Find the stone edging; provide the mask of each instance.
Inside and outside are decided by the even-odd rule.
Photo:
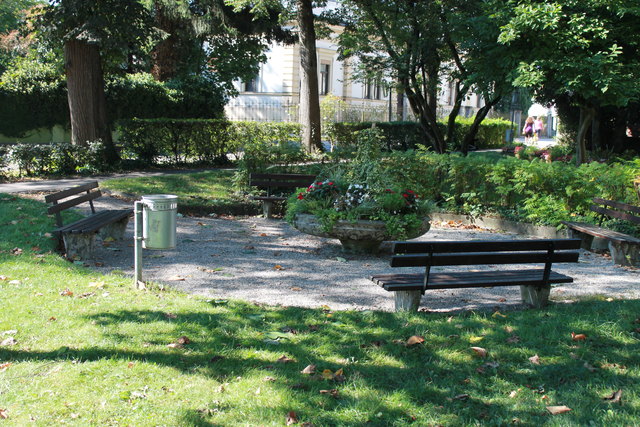
[[[483,228],[508,232],[525,235],[529,235],[541,238],[568,238],[568,232],[564,229],[558,230],[554,227],[548,226],[538,226],[531,224],[512,221],[496,217],[472,217],[467,215],[463,215],[439,212],[429,214],[432,220],[441,221],[452,221],[461,222],[465,224],[471,224]]]

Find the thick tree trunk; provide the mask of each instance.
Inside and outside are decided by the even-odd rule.
[[[111,134],[107,118],[106,101],[104,90],[104,84],[99,47],[96,45],[77,40],[67,40],[64,46],[64,52],[71,126],[71,143],[77,145],[85,145],[90,142],[100,139],[106,147],[107,155],[106,161],[111,161],[117,159],[117,154],[113,145]]]
[[[151,53],[152,62],[151,73],[156,81],[166,81],[176,76],[181,50],[180,43],[176,34],[176,20],[167,16],[166,7],[160,2],[156,0],[154,3],[154,17],[155,25],[160,29],[168,33],[168,37],[157,44],[153,49]]]
[[[302,126],[302,142],[308,152],[322,151],[321,134],[321,118],[319,101],[318,70],[316,52],[316,38],[314,26],[314,20],[311,0],[296,0],[298,18],[301,65],[300,108],[300,122]]]
[[[396,93],[396,104],[397,108],[396,115],[396,120],[399,121],[403,121],[405,120],[404,113],[404,92],[398,90]]]
[[[455,93],[456,93],[453,107],[448,117],[447,128],[446,141],[448,145],[452,144],[454,138],[456,122],[456,119],[459,114],[461,107],[462,102],[465,94],[460,94],[460,83],[456,81],[455,89]],[[465,147],[461,147],[463,152],[465,151]]]
[[[576,140],[576,164],[580,165],[586,161],[586,135],[592,122],[593,118],[595,115],[595,110],[593,107],[585,106],[580,106],[580,121],[577,135]]]

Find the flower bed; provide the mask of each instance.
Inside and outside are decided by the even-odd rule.
[[[340,240],[346,252],[376,253],[383,240],[403,240],[420,236],[428,231],[430,204],[424,202],[412,189],[382,188],[370,188],[366,183],[348,183],[338,178],[315,182],[306,189],[292,196],[288,203],[287,220],[296,228],[305,233],[323,237],[332,237]]]

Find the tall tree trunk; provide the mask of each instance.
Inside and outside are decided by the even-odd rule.
[[[92,44],[77,40],[67,40],[64,45],[64,53],[71,127],[71,144],[84,146],[89,142],[101,139],[106,148],[106,161],[113,161],[118,157],[114,147],[107,118],[106,101],[100,54],[98,45]]]
[[[404,113],[404,92],[400,90],[396,90],[396,104],[397,108],[396,115],[396,120],[399,121],[403,121],[405,120]]]
[[[460,93],[460,85],[459,81],[456,81],[455,86],[455,91],[454,104],[452,109],[448,116],[447,125],[446,143],[450,146],[452,145],[455,133],[456,119],[459,114],[461,107],[462,102],[466,94],[467,90],[465,88],[464,93]],[[462,152],[466,155],[465,149],[462,145]]]
[[[151,73],[156,81],[166,81],[176,76],[180,57],[181,50],[180,42],[176,34],[177,21],[167,16],[166,6],[157,0],[154,3],[154,17],[155,25],[160,29],[168,33],[168,37],[157,44],[153,49],[151,53],[152,62]]]
[[[300,106],[299,112],[302,129],[302,142],[308,152],[322,151],[321,134],[321,119],[319,99],[318,74],[316,51],[316,36],[314,26],[314,19],[311,0],[296,0],[299,30],[301,69]]]
[[[593,118],[595,115],[595,108],[588,106],[580,106],[580,121],[578,131],[576,138],[576,164],[580,165],[586,161],[586,135],[592,122]]]

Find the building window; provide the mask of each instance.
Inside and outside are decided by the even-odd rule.
[[[373,99],[378,100],[382,99],[382,86],[379,79],[373,80],[368,79],[364,85],[364,99]]]
[[[330,90],[330,64],[326,63],[321,63],[320,66],[320,95],[327,95]]]
[[[258,92],[258,76],[255,76],[255,77],[249,80],[243,82],[243,91],[246,92]]]

